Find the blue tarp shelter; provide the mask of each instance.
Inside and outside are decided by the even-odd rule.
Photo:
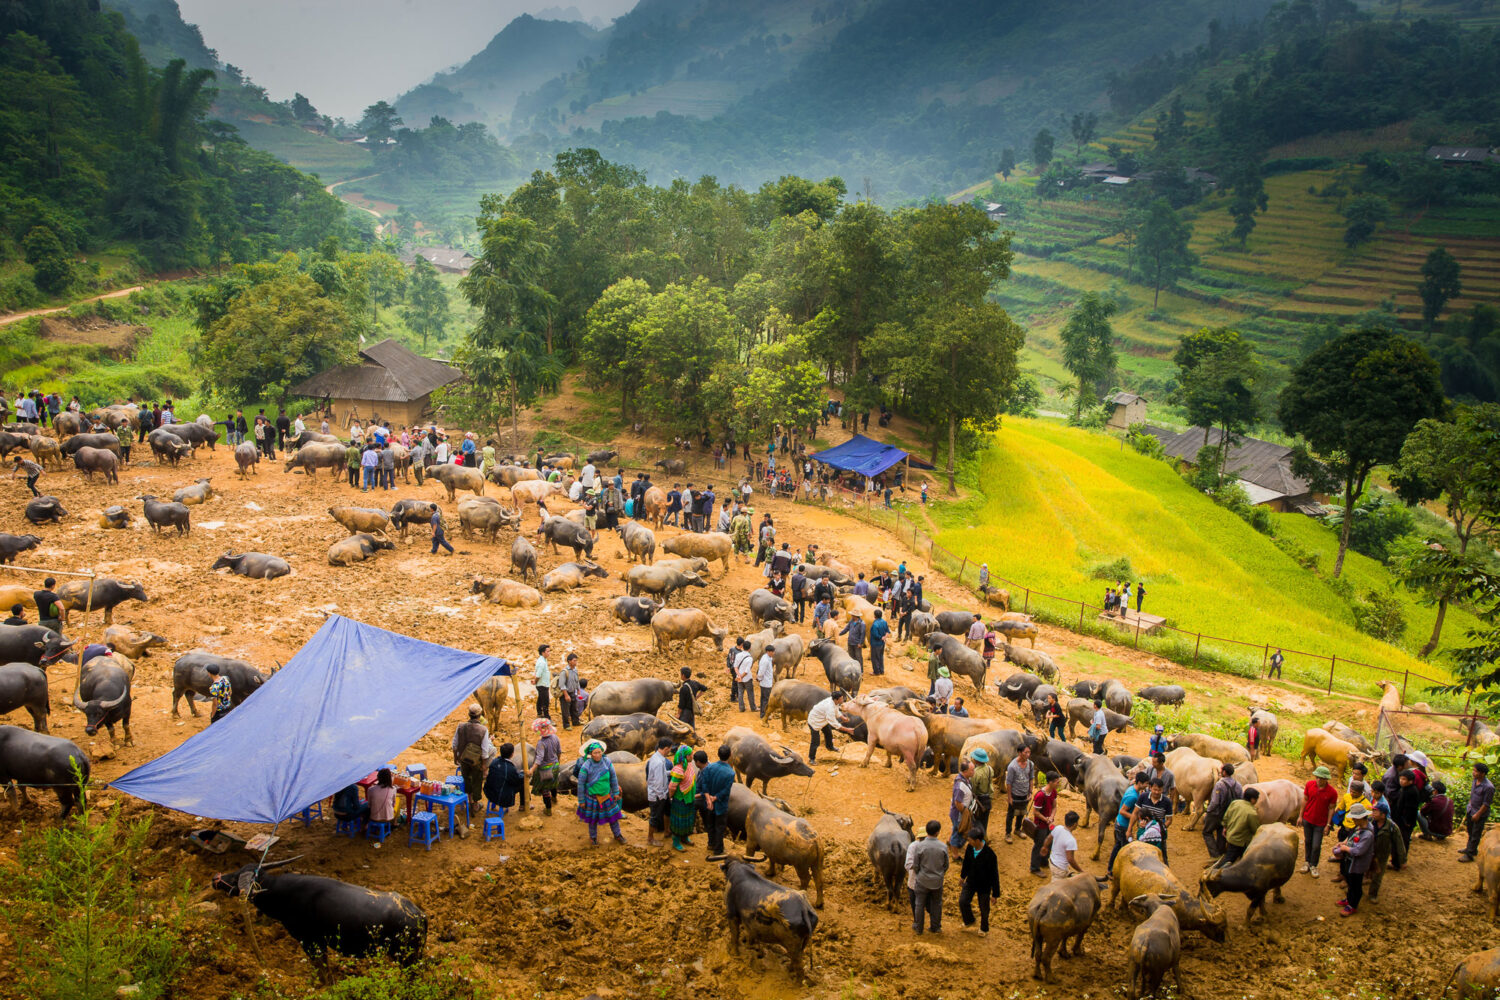
[[[276,823],[369,774],[373,768],[395,758],[438,724],[498,668],[497,658],[440,646],[333,615],[290,661],[239,707],[168,753],[114,780],[112,787],[148,801],[197,816],[227,821]]]
[[[912,466],[925,469],[933,469],[931,465],[909,456],[909,453],[897,447],[857,434],[847,442],[813,454],[812,459],[838,469],[872,477],[904,461],[910,460]]]

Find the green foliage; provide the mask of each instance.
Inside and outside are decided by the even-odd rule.
[[[1212,468],[1221,481],[1230,447],[1261,416],[1260,378],[1261,368],[1251,345],[1237,330],[1204,328],[1182,338],[1172,360],[1177,369],[1177,385],[1169,399],[1182,407],[1191,426],[1220,429],[1223,447],[1218,450],[1218,464]]]
[[[1122,556],[1113,561],[1095,566],[1089,573],[1091,579],[1115,582],[1128,580],[1133,581],[1139,579],[1128,557]]]
[[[1084,410],[1096,404],[1104,386],[1113,381],[1116,361],[1110,317],[1119,310],[1115,301],[1091,292],[1085,293],[1069,317],[1060,334],[1063,352],[1063,363],[1078,380],[1074,402],[1074,418],[1079,418]]]
[[[1363,495],[1356,505],[1349,534],[1349,545],[1356,551],[1384,563],[1390,561],[1393,553],[1392,546],[1398,540],[1411,534],[1416,526],[1410,510],[1381,493]],[[1344,520],[1344,508],[1334,504],[1323,521],[1336,532],[1342,532]]]
[[[1149,205],[1135,234],[1132,253],[1136,262],[1154,288],[1153,309],[1158,306],[1161,287],[1170,285],[1180,276],[1187,273],[1197,261],[1196,255],[1187,247],[1192,235],[1192,227],[1181,218],[1166,198],[1158,198]]]
[[[1035,417],[1042,400],[1042,392],[1037,377],[1028,373],[1021,373],[1016,376],[1005,402],[1004,411],[1006,415],[1029,417]]]
[[[1379,228],[1389,219],[1391,212],[1389,202],[1377,195],[1363,194],[1350,201],[1342,211],[1347,223],[1343,238],[1346,245],[1352,250],[1373,237]]]
[[[1397,644],[1403,640],[1407,629],[1407,621],[1400,601],[1392,593],[1371,590],[1366,592],[1362,598],[1352,603],[1351,607],[1358,630],[1380,640]]]
[[[1430,252],[1421,268],[1422,280],[1417,289],[1423,303],[1423,321],[1429,328],[1434,324],[1449,300],[1461,294],[1460,266],[1445,247],[1437,247]]]
[[[26,234],[23,244],[26,259],[33,269],[33,281],[38,289],[50,295],[58,295],[65,291],[72,282],[73,276],[72,259],[55,233],[45,226],[37,226]]]
[[[997,168],[996,172],[1000,174],[1004,180],[1009,180],[1012,173],[1014,172],[1017,162],[1015,150],[1011,147],[1005,147],[1002,151]]]
[[[1036,133],[1032,140],[1031,146],[1032,160],[1033,164],[1039,168],[1044,168],[1051,162],[1055,146],[1055,139],[1050,130],[1043,128]]]
[[[1440,367],[1444,389],[1451,397],[1490,402],[1500,401],[1500,308],[1488,303],[1477,303],[1468,315],[1453,315],[1441,330],[1429,338],[1427,346]]]
[[[11,943],[16,985],[22,995],[43,1000],[112,1000],[121,986],[138,983],[141,1000],[171,995],[172,985],[188,957],[182,931],[188,904],[185,880],[153,885],[143,873],[151,824],[149,816],[135,823],[123,822],[118,805],[102,819],[86,808],[54,827],[23,834],[14,863],[0,867],[0,915]]]
[[[1141,424],[1132,424],[1127,428],[1125,439],[1127,444],[1136,452],[1145,456],[1161,460],[1165,460],[1165,453],[1159,437],[1146,431]]]
[[[447,292],[439,279],[435,268],[425,258],[418,256],[413,265],[407,295],[407,305],[404,313],[408,326],[421,336],[423,352],[427,349],[429,337],[442,333],[449,319],[450,311]]]
[[[425,966],[419,970],[406,970],[389,961],[373,960],[358,974],[343,977],[335,984],[317,993],[317,1000],[479,1000],[479,989],[465,974],[462,963],[457,960],[447,960],[434,967]]]
[[[1490,712],[1500,705],[1500,576],[1472,562],[1456,564],[1449,553],[1429,550],[1413,559],[1407,570],[1407,581],[1422,584],[1437,577],[1445,578],[1440,586],[1479,608],[1479,623],[1465,632],[1467,644],[1448,651],[1448,657],[1454,665],[1455,685],[1434,689],[1441,692],[1472,696],[1476,706]]]

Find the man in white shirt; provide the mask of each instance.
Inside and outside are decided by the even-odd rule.
[[[737,649],[733,666],[733,672],[737,687],[737,702],[739,711],[746,711],[745,702],[748,695],[749,711],[757,712],[754,682],[754,662],[748,648],[748,642],[743,637],[736,640]]]
[[[839,709],[846,699],[845,693],[840,690],[816,704],[809,713],[807,721],[812,737],[808,758],[809,764],[815,764],[820,734],[830,752],[834,750],[832,733],[835,728],[848,734],[853,730],[843,724]]]
[[[535,685],[537,693],[536,706],[536,713],[538,717],[545,717],[550,719],[550,701],[551,679],[550,666],[546,657],[547,650],[551,647],[545,643],[538,646],[538,654],[535,664]]]
[[[756,682],[760,689],[761,698],[760,715],[763,720],[766,716],[771,689],[774,683],[774,661],[768,644],[767,648],[763,652],[756,666]]]
[[[597,471],[594,464],[590,463],[585,465],[581,471],[579,480],[583,489],[590,489],[594,488]]]
[[[1065,815],[1063,826],[1054,826],[1043,844],[1043,850],[1048,852],[1050,870],[1054,881],[1070,877],[1075,871],[1081,874],[1083,870],[1076,860],[1077,842],[1073,832],[1078,825],[1079,817],[1076,811],[1070,811]]]
[[[448,463],[449,457],[449,446],[446,439],[440,439],[437,445],[434,457],[436,464],[442,465]]]

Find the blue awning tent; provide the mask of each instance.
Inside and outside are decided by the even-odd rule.
[[[853,472],[865,476],[874,476],[908,459],[913,467],[930,470],[934,466],[915,458],[910,458],[908,451],[856,434],[847,442],[813,454],[812,459],[841,470]]]
[[[226,821],[276,823],[369,774],[373,767],[395,758],[438,724],[498,668],[497,658],[436,645],[332,615],[317,633],[251,697],[223,718],[164,755],[119,777],[110,786],[139,798],[197,816]]]

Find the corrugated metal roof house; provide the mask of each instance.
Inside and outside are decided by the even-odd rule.
[[[430,408],[430,394],[462,377],[460,370],[445,363],[417,355],[394,340],[388,339],[360,349],[360,362],[331,369],[313,376],[292,388],[293,394],[321,399],[331,403],[339,424],[347,426],[351,415],[365,421],[378,417],[399,426],[419,423]]]

